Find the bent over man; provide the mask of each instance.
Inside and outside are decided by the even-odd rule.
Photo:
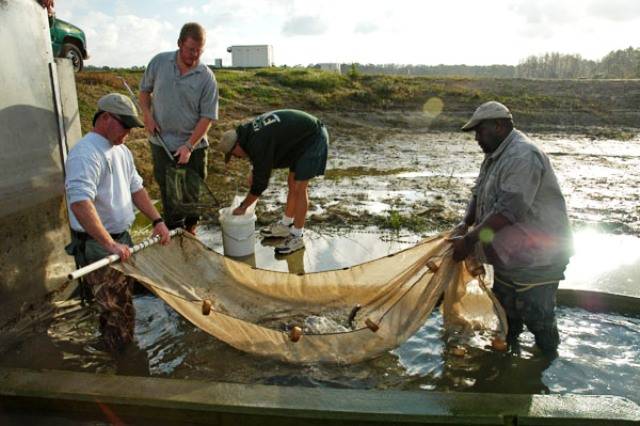
[[[495,276],[493,291],[506,311],[509,329],[507,341],[514,348],[525,324],[534,335],[536,343],[543,353],[554,357],[560,340],[554,312],[556,291],[572,253],[572,237],[564,198],[548,157],[520,131],[514,129],[511,111],[500,103],[492,101],[479,106],[469,121],[462,127],[462,131],[475,131],[475,139],[485,154],[464,220],[454,232],[464,237],[453,240],[454,260],[461,261],[478,247],[481,259],[494,266]]]
[[[225,132],[220,143],[216,148],[225,154],[225,163],[232,157],[248,158],[253,166],[250,191],[233,214],[238,215],[244,214],[247,208],[254,203],[268,186],[272,170],[279,168],[289,168],[287,204],[282,219],[261,230],[261,234],[266,237],[280,237],[286,239],[275,249],[277,254],[289,254],[304,248],[303,232],[308,206],[308,184],[310,179],[324,174],[327,160],[329,136],[324,124],[317,118],[305,112],[291,109],[284,109],[265,113],[248,123],[240,125],[236,129]]]
[[[159,235],[163,244],[168,243],[170,236],[169,231],[144,188],[142,179],[136,171],[131,153],[124,144],[131,128],[144,126],[137,116],[133,101],[124,95],[113,93],[102,97],[98,102],[98,109],[93,118],[93,129],[82,138],[71,150],[65,165],[66,169],[65,187],[73,242],[67,247],[68,254],[75,256],[77,266],[85,266],[111,254],[117,254],[125,262],[131,255],[130,247],[132,242],[129,230],[135,218],[133,207],[134,205],[153,222],[153,236]],[[100,318],[100,329],[107,349],[115,352],[133,339],[134,311],[132,303],[132,281],[113,269],[106,267],[87,275],[86,281],[101,309]]]

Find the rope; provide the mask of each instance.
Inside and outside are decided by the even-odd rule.
[[[548,281],[535,283],[522,283],[514,281],[510,283],[503,280],[494,275],[494,280],[507,287],[515,289],[515,291],[521,293],[532,289],[538,287],[545,285],[554,284],[558,282],[557,280]]]

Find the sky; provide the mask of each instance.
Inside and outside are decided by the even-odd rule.
[[[212,65],[215,58],[221,58],[224,66],[232,63],[227,47],[235,45],[272,44],[275,65],[306,65],[325,62],[353,63],[444,64],[488,65],[493,64],[515,65],[527,56],[553,52],[580,54],[584,58],[597,60],[613,50],[640,46],[640,0],[405,0],[192,0],[188,2],[173,0],[56,0],[56,16],[85,30],[90,57],[87,65],[121,67],[145,65],[157,53],[175,49],[180,28],[185,22],[197,21],[207,29],[207,45],[202,60]]]

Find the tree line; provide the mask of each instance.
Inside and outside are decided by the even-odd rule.
[[[507,65],[473,66],[465,65],[436,65],[368,64],[340,64],[343,74],[349,73],[354,66],[357,71],[363,74],[436,76],[482,77],[505,78],[536,78],[559,79],[591,78],[600,79],[621,79],[640,78],[640,48],[630,47],[626,49],[612,51],[598,61],[583,59],[580,54],[547,53],[540,55],[533,55],[523,59],[517,66]]]
[[[580,54],[566,54],[555,52],[530,56],[520,61],[519,65],[490,65],[486,66],[468,65],[414,65],[392,64],[364,64],[358,63],[340,64],[342,74],[347,74],[355,72],[363,74],[421,76],[462,77],[515,78],[573,79],[580,78],[607,79],[625,79],[640,78],[640,48],[629,48],[612,51],[599,60],[590,60],[582,58]],[[108,66],[96,67],[88,65],[86,70],[111,70]],[[144,66],[130,67],[130,70],[144,70]],[[309,65],[309,67],[319,68],[319,65]]]

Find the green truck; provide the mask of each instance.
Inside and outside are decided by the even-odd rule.
[[[53,53],[54,57],[61,57],[71,59],[75,72],[83,70],[84,62],[89,57],[86,46],[86,37],[84,32],[79,28],[67,22],[57,18],[54,16],[49,17],[50,33],[52,43]]]

